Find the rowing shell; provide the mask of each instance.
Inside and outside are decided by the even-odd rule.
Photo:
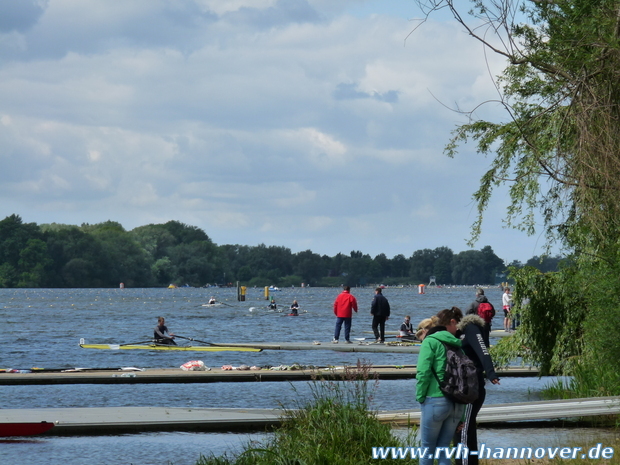
[[[80,347],[87,349],[114,350],[151,350],[174,351],[200,351],[209,352],[228,351],[259,352],[263,350],[259,348],[245,347],[217,346],[181,346],[169,345],[147,344],[131,344],[127,345],[111,344],[80,344]]]
[[[54,427],[54,423],[48,422],[40,422],[38,423],[0,423],[0,437],[17,436],[29,436],[44,433]]]

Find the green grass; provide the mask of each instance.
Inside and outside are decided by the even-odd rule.
[[[275,430],[273,437],[260,444],[248,444],[244,451],[234,456],[217,456],[201,457],[196,465],[359,465],[377,463],[372,458],[372,447],[402,447],[415,445],[415,429],[404,443],[393,436],[390,426],[379,422],[375,416],[375,412],[369,412],[368,407],[376,391],[377,381],[368,379],[369,365],[358,363],[358,367],[345,370],[341,381],[314,380],[311,384],[312,397],[307,403],[284,409],[285,420],[281,426]],[[411,459],[387,459],[380,462],[406,464],[419,462]]]

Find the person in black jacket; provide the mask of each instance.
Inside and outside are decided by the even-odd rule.
[[[463,427],[455,433],[453,440],[455,445],[461,443],[469,449],[470,453],[468,457],[456,460],[457,465],[478,465],[478,455],[471,455],[471,451],[477,451],[478,447],[476,421],[477,415],[483,405],[486,395],[485,378],[494,384],[500,384],[499,379],[496,374],[489,351],[484,339],[484,332],[485,323],[482,318],[474,314],[468,314],[458,322],[455,336],[461,339],[463,352],[474,362],[477,370],[479,386],[479,397],[474,403],[466,405],[463,423]]]
[[[473,314],[478,315],[479,305],[484,302],[490,304],[492,309],[493,315],[495,314],[495,310],[493,305],[489,302],[487,298],[484,294],[484,289],[478,288],[476,292],[476,297],[475,301],[470,304],[467,309],[465,313],[468,315]],[[484,341],[487,347],[491,346],[489,340],[491,328],[491,324],[485,322],[483,330]]]
[[[382,290],[380,287],[375,289],[375,295],[371,304],[371,315],[373,315],[372,327],[377,343],[385,343],[385,322],[389,319],[390,313],[390,306],[388,301],[382,294]]]

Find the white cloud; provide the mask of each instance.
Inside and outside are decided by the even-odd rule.
[[[231,12],[237,11],[242,8],[265,9],[274,6],[277,2],[277,0],[228,0],[224,1],[218,0],[199,0],[199,4],[203,5],[207,10],[212,11],[220,15]]]
[[[0,32],[0,100],[3,104],[0,120],[0,160],[5,168],[0,173],[0,216],[16,213],[33,222],[94,223],[111,219],[129,228],[174,219],[203,228],[217,243],[268,243],[330,254],[355,249],[371,254],[406,255],[437,240],[460,251],[472,220],[470,198],[488,161],[467,151],[452,161],[441,153],[453,126],[463,118],[445,107],[472,108],[474,104],[495,96],[481,49],[453,24],[430,21],[407,38],[414,25],[408,20],[418,14],[410,2],[302,0],[293,3],[274,0],[213,0],[109,2],[50,0],[44,10],[34,12],[22,28]],[[504,248],[500,219],[491,217],[487,228],[498,232],[491,246]],[[489,65],[494,71],[501,69],[502,62],[494,57]]]

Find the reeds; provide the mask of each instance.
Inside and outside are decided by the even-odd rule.
[[[375,394],[378,381],[369,379],[370,365],[359,361],[357,367],[345,368],[339,380],[329,380],[316,379],[311,382],[312,397],[308,399],[299,398],[295,408],[284,408],[284,422],[264,444],[248,444],[243,452],[233,457],[202,457],[197,465],[338,465],[358,465],[376,463],[372,458],[372,447],[402,447],[415,445],[415,429],[406,440],[407,444],[393,436],[389,425],[382,424],[376,419],[375,412],[369,411],[370,402]],[[418,461],[409,459],[387,459],[380,462],[406,464]]]

